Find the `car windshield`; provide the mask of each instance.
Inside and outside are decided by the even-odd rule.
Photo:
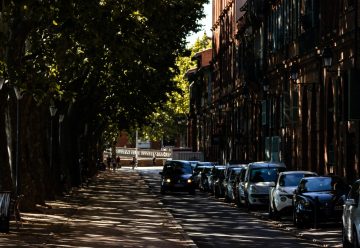
[[[192,166],[191,168],[190,164],[177,163],[173,163],[171,164],[166,166],[164,170],[165,173],[168,174],[192,174]]]
[[[231,180],[235,179],[236,175],[238,175],[241,171],[241,169],[234,169],[231,173],[230,178]]]
[[[295,173],[293,174],[286,174],[282,175],[279,179],[279,185],[283,187],[294,187],[298,186],[298,185],[300,181],[304,176],[304,174],[302,173]]]
[[[251,170],[250,181],[251,182],[275,182],[277,179],[279,168],[272,168],[268,167],[266,168],[255,168]]]
[[[196,174],[200,172],[204,169],[204,166],[199,166],[195,167],[193,171],[195,172],[193,173],[197,173]]]
[[[310,192],[327,191],[331,191],[333,188],[332,183],[332,179],[330,178],[314,178],[310,179],[301,181],[304,182],[303,189],[304,192]]]
[[[206,167],[203,169],[203,173],[208,174],[210,174],[212,169],[211,167]]]
[[[216,176],[219,176],[223,171],[224,173],[225,168],[216,168],[212,170],[212,174]]]

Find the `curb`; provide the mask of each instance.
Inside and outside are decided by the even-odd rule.
[[[186,247],[193,248],[198,248],[198,247],[195,243],[184,230],[181,225],[175,218],[168,209],[164,208],[161,199],[161,197],[155,193],[152,187],[147,183],[145,179],[141,174],[137,172],[137,173],[144,182],[153,196],[158,200],[158,204],[161,205],[164,212],[167,216],[168,217],[170,222],[174,225],[177,231],[182,235],[186,245]]]
[[[249,212],[251,214],[256,217],[267,221],[267,224],[279,230],[285,231],[299,238],[309,241],[311,241],[316,245],[320,247],[333,247],[326,242],[315,238],[311,235],[300,233],[300,230],[298,230],[293,228],[285,227],[283,224],[279,223],[275,223],[270,219],[266,217],[259,213]]]

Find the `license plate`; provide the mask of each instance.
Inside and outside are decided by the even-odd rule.
[[[335,206],[335,210],[343,210],[343,206]]]

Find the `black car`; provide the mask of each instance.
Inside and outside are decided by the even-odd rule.
[[[207,167],[211,167],[211,169],[214,165],[214,163],[210,162],[197,162],[197,163],[193,169],[195,187],[198,188],[202,188],[200,187],[202,174],[200,173]]]
[[[183,191],[188,192],[191,194],[195,194],[195,187],[193,177],[193,171],[191,165],[188,161],[176,160],[171,160],[166,162],[163,168],[162,172],[160,172],[161,178],[161,193],[163,194],[168,191]]]
[[[321,222],[330,221],[341,221],[344,201],[349,188],[340,177],[332,176],[323,176],[319,177],[308,177],[301,179],[300,183],[295,191],[293,198],[293,221],[295,226],[300,227],[311,224],[315,225]]]
[[[225,170],[225,166],[223,165],[214,165],[212,169],[211,170],[210,175],[208,180],[209,182],[209,193],[214,194],[214,187],[216,180],[218,180],[220,172]]]
[[[226,169],[224,165],[223,167],[216,168],[216,178],[214,179],[213,186],[214,197],[217,198],[223,197],[224,195],[223,182],[225,178],[225,171]]]
[[[213,167],[213,165],[209,166],[204,166],[204,167],[200,173],[200,177],[199,188],[200,190],[205,192],[209,192],[210,187],[209,183],[209,179],[211,175],[211,171]]]

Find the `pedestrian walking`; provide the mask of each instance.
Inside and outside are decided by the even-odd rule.
[[[153,161],[153,166],[157,165],[156,164],[156,155],[154,155],[153,158],[152,163]]]
[[[112,157],[108,156],[106,162],[107,160],[107,166],[110,171],[111,165],[111,158]]]
[[[116,166],[119,168],[121,168],[120,162],[121,160],[119,156],[116,158]]]
[[[114,158],[112,158],[112,163],[113,171],[117,170],[116,169],[116,164],[117,166],[116,159]]]
[[[138,162],[136,157],[134,156],[133,155],[133,159],[131,163],[132,165],[132,169],[135,170],[133,169],[138,167],[137,166]]]

